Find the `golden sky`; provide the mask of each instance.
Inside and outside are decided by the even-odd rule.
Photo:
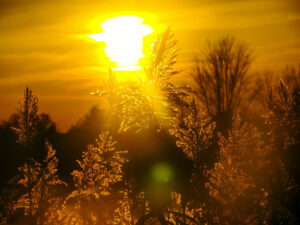
[[[27,84],[39,96],[40,111],[50,113],[53,120],[57,123],[60,130],[65,130],[87,111],[92,105],[101,102],[97,97],[90,96],[90,92],[98,88],[102,77],[107,74],[107,66],[100,56],[103,51],[103,46],[82,37],[88,34],[100,32],[99,24],[104,17],[124,12],[128,14],[139,15],[151,18],[155,21],[166,26],[171,25],[181,50],[179,59],[180,63],[185,65],[185,73],[189,72],[193,57],[200,52],[207,40],[213,40],[225,35],[235,35],[238,39],[248,43],[254,50],[255,59],[252,70],[282,70],[287,64],[294,65],[300,62],[300,0],[151,0],[97,0],[86,1],[66,0],[0,0],[0,119],[6,119],[13,112]]]

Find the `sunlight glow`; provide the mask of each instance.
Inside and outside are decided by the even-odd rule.
[[[109,57],[111,62],[115,63],[115,66],[113,66],[113,70],[130,71],[140,70],[141,68],[139,64],[140,59],[144,57],[143,50],[143,37],[144,37],[152,33],[153,29],[148,25],[143,24],[143,18],[136,16],[126,16],[124,15],[105,20],[101,25],[103,32],[90,35],[88,37],[93,39],[97,41],[101,41],[105,42],[106,47],[105,48],[106,55]]]

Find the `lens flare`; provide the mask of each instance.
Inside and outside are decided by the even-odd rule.
[[[167,183],[172,179],[173,173],[171,166],[165,163],[158,163],[160,164],[156,164],[152,169],[151,173],[153,182],[156,183]]]
[[[101,41],[105,42],[106,47],[105,48],[106,55],[110,58],[110,61],[115,63],[113,70],[129,71],[142,69],[139,64],[139,60],[144,57],[143,50],[143,37],[147,36],[153,32],[153,29],[148,25],[143,24],[143,18],[136,16],[120,16],[109,19],[105,20],[101,25],[103,32],[95,34],[89,35],[89,37],[97,41]]]

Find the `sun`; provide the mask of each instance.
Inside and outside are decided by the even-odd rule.
[[[153,32],[152,27],[143,23],[144,19],[140,17],[136,16],[128,15],[124,15],[108,19],[101,23],[101,25],[103,32],[90,35],[87,36],[97,41],[101,41],[105,42],[105,50],[106,54],[110,59],[110,61],[114,63],[113,70],[129,71],[140,70],[141,68],[140,63],[140,59],[144,57],[143,50],[143,38]]]

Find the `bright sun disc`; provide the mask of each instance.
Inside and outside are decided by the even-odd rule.
[[[119,16],[109,19],[105,20],[101,25],[103,32],[91,35],[89,37],[97,41],[101,41],[105,42],[106,47],[105,48],[106,55],[110,58],[110,60],[116,64],[116,66],[112,68],[115,70],[124,70],[122,71],[138,70],[142,68],[139,65],[139,60],[144,57],[143,52],[143,37],[152,33],[153,31],[151,27],[147,25],[143,24],[143,18],[136,16]]]

